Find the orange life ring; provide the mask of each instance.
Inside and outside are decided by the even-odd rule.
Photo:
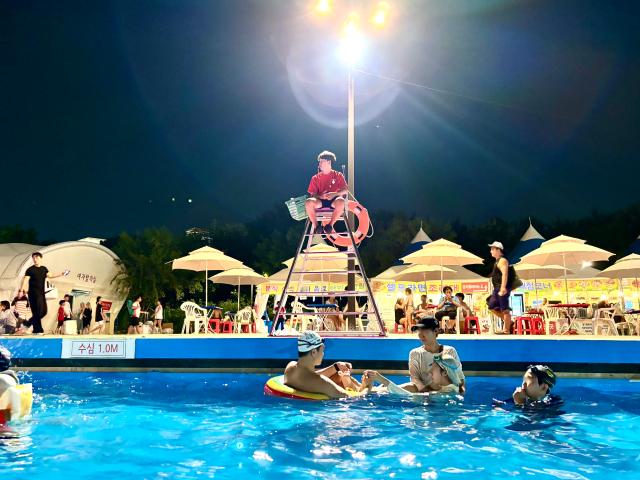
[[[357,245],[362,242],[368,233],[370,225],[370,218],[367,209],[357,202],[352,200],[349,200],[347,206],[347,210],[355,215],[358,224],[357,229],[353,233],[354,240]],[[334,245],[337,246],[346,247],[351,246],[351,242],[348,233],[339,233],[334,231],[331,235],[326,235],[326,239]],[[323,221],[323,225],[327,225],[331,220],[327,219]]]

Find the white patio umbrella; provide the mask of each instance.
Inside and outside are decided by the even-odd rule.
[[[346,252],[340,252],[337,248],[324,244],[316,244],[303,251],[309,254],[305,263],[305,270],[347,270],[348,258]],[[281,263],[290,268],[293,263],[293,257]],[[299,258],[296,265],[297,270],[301,268],[303,259]]]
[[[563,235],[559,236],[542,243],[540,247],[523,256],[521,260],[524,263],[529,263],[543,266],[560,264],[562,267],[582,265],[585,262],[589,262],[606,260],[614,254],[594,246],[588,245],[585,240]],[[567,304],[569,301],[568,292],[567,271],[563,273],[565,284],[565,291]]]
[[[238,289],[238,312],[240,309],[240,289],[241,285],[252,285],[252,293],[251,297],[253,297],[253,286],[261,284],[268,281],[269,279],[259,274],[250,268],[246,267],[238,268],[229,269],[208,278],[214,283],[233,285],[237,285]]]
[[[190,252],[187,256],[172,260],[172,269],[179,269],[195,271],[205,271],[205,303],[208,304],[208,282],[207,280],[209,271],[225,270],[233,268],[240,268],[245,266],[240,261],[226,255],[221,251],[211,247],[206,246]]]
[[[537,278],[546,279],[552,279],[562,277],[565,271],[569,274],[573,272],[559,265],[551,265],[543,266],[519,262],[514,267],[520,278],[527,280],[533,279],[535,292],[536,304],[538,300]]]
[[[423,282],[425,286],[425,294],[426,292],[426,284],[427,280],[448,279],[454,279],[457,275],[456,271],[447,267],[442,267],[434,265],[412,265],[396,274],[392,279],[396,281]]]
[[[440,282],[442,287],[444,276],[444,266],[459,266],[471,264],[483,264],[483,259],[465,250],[459,245],[444,239],[440,239],[425,245],[419,250],[400,259],[406,263],[410,263],[424,265],[436,265],[440,267]]]
[[[348,275],[346,271],[344,273],[338,272],[332,269],[326,269],[324,270],[318,270],[313,273],[305,273],[303,277],[303,281],[335,283],[339,283],[343,280],[346,285]],[[285,268],[268,277],[267,281],[271,282],[284,283],[286,279],[290,268]],[[297,282],[302,274],[298,273],[294,273],[291,282]],[[361,274],[356,274],[356,278],[360,278]]]
[[[638,278],[640,275],[640,255],[636,254],[631,254],[622,258],[598,274],[598,276],[602,276],[608,278],[618,278],[619,280],[623,278],[635,278],[636,293],[638,294],[639,309],[640,307],[640,298],[638,282]],[[621,282],[620,285],[622,289]]]

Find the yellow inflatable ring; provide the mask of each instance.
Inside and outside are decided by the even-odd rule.
[[[33,398],[32,391],[32,384],[28,383],[29,384],[19,384],[9,388],[2,396],[15,394],[19,395],[19,411],[15,412],[10,409],[8,410],[0,410],[0,424],[7,423],[8,419],[15,420],[20,419],[31,414]],[[8,412],[10,417],[5,414]]]
[[[302,400],[329,400],[330,397],[324,394],[306,392],[295,389],[284,384],[284,375],[269,378],[264,387],[264,393],[267,395]],[[364,395],[365,392],[358,392],[351,390],[347,390],[348,395],[351,397],[356,397]]]

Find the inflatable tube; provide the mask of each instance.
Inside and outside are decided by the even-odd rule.
[[[14,420],[21,419],[31,414],[32,405],[33,401],[32,384],[19,384],[7,389],[0,398],[0,424],[7,423],[9,419]]]
[[[354,239],[356,245],[362,242],[368,233],[370,225],[370,218],[367,209],[357,202],[350,200],[347,205],[347,210],[353,214],[354,214],[357,219],[358,227],[353,233]],[[336,246],[347,247],[351,246],[351,242],[349,237],[348,232],[342,233],[338,233],[334,231],[332,234],[326,236],[327,240]],[[331,221],[328,219],[323,221],[323,225],[326,225]]]
[[[265,395],[287,398],[301,400],[330,400],[330,397],[324,394],[306,392],[295,389],[284,384],[284,375],[270,378],[266,383],[264,387],[264,391]],[[363,395],[367,392],[358,392],[350,390],[346,390],[350,397],[358,397]]]

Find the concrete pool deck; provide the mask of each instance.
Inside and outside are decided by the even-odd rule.
[[[12,352],[15,366],[23,370],[52,371],[96,370],[105,371],[206,371],[281,372],[287,362],[296,357],[296,337],[271,337],[261,334],[240,334],[224,335],[209,335],[71,336],[24,337],[6,336],[0,338],[0,343]],[[508,375],[522,372],[527,365],[540,363],[549,365],[563,376],[617,376],[640,379],[640,337],[544,336],[440,335],[440,343],[455,346],[462,361],[465,371],[472,375]],[[388,337],[372,337],[326,338],[325,364],[338,360],[351,362],[355,369],[373,368],[390,373],[406,373],[409,350],[421,345],[414,335],[392,335]]]

